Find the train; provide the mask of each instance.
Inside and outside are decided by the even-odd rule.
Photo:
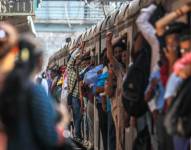
[[[112,41],[113,43],[118,39],[125,36],[127,41],[127,45],[129,49],[131,49],[133,44],[133,38],[134,36],[137,32],[137,28],[135,23],[136,19],[139,14],[140,10],[145,7],[150,3],[150,0],[133,0],[126,3],[118,10],[113,13],[112,14],[96,24],[86,31],[81,34],[75,39],[74,39],[59,50],[50,57],[48,63],[48,68],[51,68],[55,66],[59,66],[66,65],[68,53],[76,48],[76,46],[82,41],[86,42],[85,43],[85,48],[83,49],[87,52],[89,51],[91,55],[96,57],[98,62],[99,60],[99,56],[102,51],[106,48],[105,42],[106,32],[110,31],[111,32],[113,33],[113,39]],[[185,3],[187,0],[177,1],[179,0],[156,0],[156,3],[160,3],[164,6],[167,11],[170,11]]]
[[[59,66],[67,65],[68,54],[72,51],[76,49],[76,48],[82,41],[86,43],[85,44],[84,51],[90,53],[90,56],[95,57],[96,62],[99,64],[100,60],[100,55],[105,48],[106,50],[106,33],[109,31],[113,33],[113,37],[112,42],[113,43],[117,42],[120,39],[125,37],[127,47],[130,51],[130,53],[133,46],[133,37],[137,34],[138,30],[136,25],[136,21],[137,17],[139,14],[141,9],[149,5],[151,1],[152,0],[133,0],[123,4],[121,8],[113,13],[112,14],[96,24],[86,31],[81,34],[75,39],[73,40],[55,53],[49,58],[48,64],[48,68],[53,68],[56,66],[61,67]],[[98,124],[98,117],[97,113],[96,106],[94,106],[94,148],[95,150],[99,150],[99,149],[103,150],[103,147],[102,140],[99,133]],[[191,0],[156,0],[155,2],[159,4],[160,3],[164,6],[166,11],[169,12],[179,7],[184,4],[186,4],[184,3]],[[184,17],[180,20],[187,22],[187,18]],[[125,149],[129,149],[127,145],[125,145]],[[125,134],[127,133],[125,130]]]

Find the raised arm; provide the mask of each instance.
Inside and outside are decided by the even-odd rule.
[[[108,32],[106,36],[106,43],[107,53],[107,57],[110,63],[115,66],[115,65],[119,63],[117,59],[114,57],[113,52],[113,46],[112,45],[117,43],[121,38],[120,36],[119,40],[118,38],[116,42],[115,40],[113,44],[112,41],[113,34],[110,32]]]
[[[107,57],[109,61],[109,62],[113,64],[114,62],[113,50],[112,45],[112,39],[113,35],[110,31],[109,33],[107,33],[106,37],[106,41],[107,53]]]
[[[156,5],[152,4],[146,8],[143,8],[141,11],[141,12],[136,21],[136,23],[139,29],[143,36],[149,44],[150,45],[152,50],[151,67],[151,71],[155,71],[154,70],[156,67],[159,60],[159,49],[160,49],[158,40],[156,36],[156,31],[149,21],[150,18],[153,13],[156,9],[157,8]]]
[[[161,36],[163,35],[165,31],[165,27],[170,23],[182,16],[191,11],[191,3],[189,3],[176,10],[168,14],[164,17],[158,21],[157,20],[156,27],[157,33],[160,37]]]

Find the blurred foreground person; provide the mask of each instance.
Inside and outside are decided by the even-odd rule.
[[[14,63],[16,54],[17,54],[18,50],[15,46],[17,42],[17,33],[14,29],[13,27],[8,24],[4,23],[0,23],[0,92],[2,91],[4,83],[5,83],[5,79],[7,75],[14,67]],[[1,130],[0,135],[0,148],[1,150],[5,150],[7,145],[6,146],[7,140],[7,138],[3,128],[3,127],[2,123],[0,126]]]
[[[28,35],[23,35],[19,40],[18,46],[20,51],[16,63],[14,67],[14,61],[15,57],[10,58],[9,61],[13,61],[13,66],[4,80],[4,82],[1,82],[0,99],[0,115],[3,126],[8,138],[7,147],[8,150],[30,150],[63,149],[74,149],[68,145],[63,144],[62,128],[58,124],[60,120],[60,115],[55,109],[52,103],[53,102],[42,87],[33,83],[35,74],[38,73],[42,66],[42,50],[36,43],[35,39]],[[6,37],[9,38],[10,36]]]

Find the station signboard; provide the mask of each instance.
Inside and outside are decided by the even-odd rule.
[[[34,14],[33,1],[35,0],[0,0],[0,16],[20,16],[24,15],[22,16],[32,15]]]

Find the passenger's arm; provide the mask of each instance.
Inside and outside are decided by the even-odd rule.
[[[154,71],[154,69],[157,64],[159,60],[159,42],[155,34],[156,32],[156,31],[152,25],[150,24],[149,20],[151,16],[156,9],[157,8],[156,5],[153,4],[148,7],[141,10],[141,12],[136,21],[136,23],[139,29],[143,36],[147,41],[151,47],[152,51],[151,64],[151,71]]]
[[[106,41],[107,53],[107,57],[112,67],[112,69],[116,76],[117,74],[118,76],[119,70],[122,70],[121,66],[117,59],[113,56],[113,52],[112,41],[112,36],[113,36],[111,32],[110,32],[108,33],[107,34]]]
[[[174,98],[173,96],[171,97],[170,97],[165,100],[167,105],[167,109],[170,108]]]
[[[107,53],[107,57],[110,63],[113,64],[114,64],[113,48],[112,47],[112,39],[113,35],[110,31],[108,34],[107,32],[106,43]]]
[[[176,10],[168,14],[164,17],[158,21],[157,21],[156,25],[156,29],[158,36],[162,36],[163,35],[165,31],[165,27],[170,23],[182,16],[191,11],[191,3],[187,4]]]
[[[145,98],[144,98],[146,102],[148,102],[153,98],[154,94],[154,92],[156,88],[158,81],[158,79],[154,78],[150,81],[150,84],[149,84],[145,93]]]

